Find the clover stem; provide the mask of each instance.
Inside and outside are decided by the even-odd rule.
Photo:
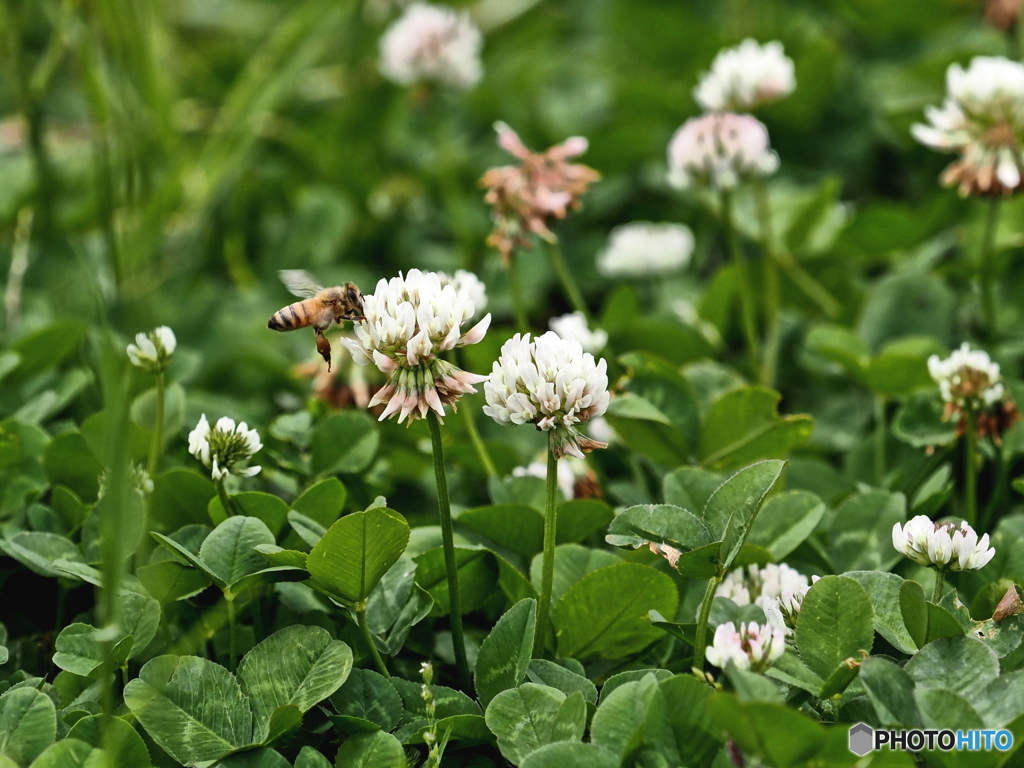
[[[754,185],[754,190],[760,229],[763,264],[764,287],[765,343],[761,376],[761,383],[768,387],[774,387],[780,346],[780,324],[779,319],[781,302],[778,267],[774,251],[769,197],[764,182],[758,179]]]
[[[162,435],[165,412],[165,386],[163,370],[155,373],[156,383],[156,412],[147,470],[150,480],[155,477],[162,445]]]
[[[965,434],[966,444],[965,469],[965,519],[973,528],[977,523],[977,442],[976,415],[973,409],[968,408],[966,418],[967,422]]]
[[[507,268],[509,287],[516,323],[516,329],[522,333],[527,333],[530,329],[528,317],[524,307],[520,282],[518,256],[514,251],[509,256]]]
[[[378,671],[386,678],[390,678],[391,676],[377,648],[372,636],[369,626],[367,616],[367,608],[365,601],[355,607],[357,618],[359,628],[364,641],[368,648],[371,656]]]
[[[880,394],[875,398],[874,429],[874,466],[875,482],[878,487],[883,488],[886,471],[886,398]]]
[[[943,570],[936,569],[936,574],[934,588],[932,598],[933,603],[938,604],[942,597],[945,575]]]
[[[711,608],[716,591],[724,576],[724,572],[718,572],[708,580],[708,585],[700,609],[696,630],[694,647],[693,668],[698,671],[703,670],[706,647],[706,640],[707,626]]]
[[[229,655],[230,665],[229,669],[233,672],[237,669],[237,650],[236,627],[236,613],[233,594],[225,591],[224,595],[227,607],[227,612],[229,628]]]
[[[737,290],[740,298],[742,326],[752,373],[755,377],[759,377],[760,364],[758,350],[759,346],[754,307],[754,301],[746,261],[741,249],[733,219],[733,207],[730,192],[722,191],[721,196],[721,216],[723,229],[735,270]]]
[[[592,324],[592,318],[580,291],[565,261],[557,242],[547,242],[547,248],[551,262],[561,283],[567,299],[574,310],[582,313],[588,325]]]
[[[986,219],[982,248],[980,271],[980,279],[985,332],[989,340],[996,340],[998,331],[993,288],[994,266],[994,244],[998,221],[1000,197],[993,197],[989,203]]]
[[[480,435],[476,424],[474,411],[468,402],[462,409],[463,418],[469,438],[474,447],[476,453],[488,476],[493,477],[497,477],[498,473],[495,465]]]
[[[458,570],[455,557],[453,526],[439,421],[436,413],[431,410],[426,414],[430,430],[438,500],[438,508],[442,534],[442,540],[448,585],[453,650],[461,686],[468,691],[471,683],[463,631],[461,603],[458,579]]]
[[[541,659],[545,654],[550,614],[553,579],[557,521],[557,459],[555,455],[555,433],[552,429],[549,433],[547,457],[546,487],[541,586],[534,642],[534,656]]]
[[[215,485],[219,499],[223,508],[225,516],[228,517],[235,515],[232,503],[226,491],[223,477],[215,479]]]

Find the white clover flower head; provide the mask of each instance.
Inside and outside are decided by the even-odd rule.
[[[812,576],[810,584],[802,584],[794,588],[784,588],[779,596],[763,596],[761,606],[769,623],[773,626],[783,628],[787,636],[795,630],[797,618],[801,609],[804,598],[812,585],[818,581],[820,577]]]
[[[154,491],[154,483],[147,471],[142,465],[132,462],[129,466],[129,475],[131,484],[133,489],[146,496]],[[108,468],[104,468],[98,478],[98,498],[103,498],[106,494],[109,486],[110,472]]]
[[[131,363],[135,366],[154,373],[163,372],[167,367],[176,347],[176,338],[172,330],[165,326],[160,326],[152,331],[136,335],[135,343],[128,345],[126,350]]]
[[[712,646],[707,647],[706,658],[712,664],[724,670],[730,661],[739,669],[747,671],[760,672],[771,666],[785,651],[785,629],[755,622],[741,623],[738,631],[733,622],[728,622],[717,626]]]
[[[924,514],[913,518],[902,527],[898,522],[893,526],[892,535],[894,549],[920,565],[931,566],[944,571],[956,572],[981,569],[995,556],[995,550],[990,545],[988,533],[980,537],[966,521],[957,526],[954,522],[935,523]]]
[[[376,393],[369,405],[386,404],[380,420],[397,413],[399,422],[425,417],[429,409],[443,419],[446,405],[454,406],[463,394],[475,392],[473,385],[485,380],[485,376],[468,373],[437,356],[441,353],[460,346],[478,343],[484,336],[492,318],[489,313],[466,333],[461,328],[476,314],[477,309],[468,291],[459,292],[452,283],[442,284],[440,274],[413,269],[390,280],[379,280],[374,292],[363,296],[364,320],[353,325],[354,338],[343,337],[342,341],[356,363],[362,366],[373,363],[389,377],[386,385]]]
[[[675,272],[687,267],[694,249],[694,236],[689,227],[680,224],[641,222],[634,222],[614,228],[611,232],[606,247],[597,256],[597,269],[603,276],[611,278],[642,278]]]
[[[473,273],[466,270],[458,269],[452,276],[442,272],[437,273],[442,285],[452,285],[461,298],[472,303],[474,307],[474,316],[481,315],[487,306],[487,293],[485,284]]]
[[[431,81],[460,90],[468,89],[476,84],[483,74],[480,56],[483,38],[479,29],[465,12],[459,12],[446,6],[417,2],[407,6],[402,16],[389,27],[381,38],[379,68],[383,76],[400,86],[409,86],[424,81]]]
[[[781,42],[773,41],[762,45],[752,39],[746,39],[736,47],[725,49],[717,54],[708,72],[703,73],[694,93],[695,100],[705,110],[723,110],[746,111],[777,100],[791,93],[795,87],[794,63],[785,54]]]
[[[800,572],[784,563],[770,563],[761,567],[755,564],[730,572],[719,585],[715,596],[728,598],[738,605],[747,605],[752,603],[763,609],[767,601],[781,598],[786,592],[805,594],[812,582]]]
[[[607,446],[580,433],[576,426],[605,413],[609,403],[607,364],[605,360],[596,361],[592,354],[584,351],[578,339],[563,339],[550,331],[532,340],[529,334],[517,334],[505,343],[484,386],[486,401],[484,412],[500,424],[508,425],[535,424],[538,430],[554,432],[554,450],[557,458],[567,454],[581,458],[589,451]]]
[[[558,462],[556,482],[558,488],[566,499],[572,500],[575,495],[575,487],[578,478],[586,477],[588,472],[587,467],[584,461],[574,457],[570,457],[565,460]],[[534,477],[546,479],[547,466],[544,457],[523,466],[515,467],[512,471],[512,477]]]
[[[929,373],[939,387],[943,400],[958,407],[972,409],[992,405],[1003,399],[1005,392],[1004,386],[1001,382],[1000,366],[992,361],[986,352],[979,350],[972,350],[966,341],[946,359],[941,359],[936,355],[932,355],[928,360]]]
[[[669,184],[680,189],[696,186],[707,186],[715,190],[730,190],[748,178],[771,175],[779,166],[778,156],[770,149],[767,129],[761,122],[749,115],[726,112],[713,112],[689,120],[675,132],[668,146]]]
[[[189,452],[210,469],[213,480],[221,480],[230,474],[246,477],[252,477],[261,471],[261,466],[245,466],[247,461],[262,448],[262,442],[256,429],[249,429],[244,421],[236,425],[233,419],[226,417],[221,417],[211,429],[204,413],[198,423],[188,436]]]
[[[959,64],[952,64],[946,72],[947,95],[942,107],[928,107],[924,113],[929,124],[914,124],[910,130],[920,143],[940,151],[959,153],[960,157],[946,169],[942,177],[943,185],[958,185],[961,196],[1010,194],[1022,186],[1021,170],[1024,166],[1024,65],[1006,58],[981,56],[973,58],[965,71]]]
[[[579,341],[585,352],[596,354],[603,350],[608,340],[608,333],[601,329],[591,330],[583,313],[578,311],[553,318],[549,321],[549,328],[561,338],[566,339],[575,339]]]

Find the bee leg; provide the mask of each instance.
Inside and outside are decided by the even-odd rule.
[[[317,350],[318,352],[328,364],[328,373],[331,369],[331,346],[329,341],[320,329],[315,329]]]

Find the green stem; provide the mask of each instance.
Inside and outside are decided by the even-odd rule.
[[[519,276],[518,254],[514,252],[510,254],[507,266],[510,293],[516,321],[517,330],[522,333],[527,333],[530,329],[528,317],[523,304],[522,293]]]
[[[216,490],[225,514],[228,517],[233,516],[235,513],[232,503],[226,491],[223,478],[220,478],[215,481]]]
[[[974,528],[977,524],[977,446],[976,415],[973,410],[967,409],[967,422],[965,435],[966,443],[965,470],[965,520]]]
[[[700,609],[696,630],[693,663],[694,670],[703,671],[706,646],[706,638],[708,618],[718,585],[721,583],[724,573],[718,573],[709,579],[708,584]]]
[[[874,427],[874,465],[875,483],[879,488],[883,488],[886,472],[886,440],[887,434],[886,411],[887,400],[883,395],[877,395],[875,401],[874,418],[875,422]]]
[[[463,632],[461,603],[458,579],[458,571],[455,556],[453,526],[439,421],[437,415],[432,411],[428,411],[427,419],[430,430],[438,498],[439,515],[442,533],[442,540],[448,584],[453,649],[461,685],[465,690],[469,690],[471,682]]]
[[[385,677],[390,678],[391,676],[377,648],[370,631],[366,614],[366,606],[365,601],[356,607],[355,610],[357,615],[358,625],[364,641],[368,648],[377,670]]]
[[[944,571],[936,569],[935,583],[932,598],[932,602],[938,604],[940,601],[942,596],[944,583]]]
[[[721,195],[721,204],[722,224],[735,270],[737,286],[740,298],[743,333],[753,375],[758,378],[760,368],[758,350],[759,346],[752,290],[750,284],[747,266],[733,222],[731,193],[723,191]]]
[[[162,435],[165,413],[165,391],[164,372],[156,372],[156,395],[157,399],[156,410],[156,415],[152,439],[147,470],[151,479],[155,478],[162,446]]]
[[[230,665],[229,669],[233,672],[237,669],[237,650],[236,627],[236,613],[234,601],[234,596],[226,592],[224,595],[226,601],[229,629],[229,655]]]
[[[993,491],[979,518],[979,530],[988,530],[992,528],[993,516],[996,509],[1005,507],[1006,477],[1007,463],[1004,459],[1001,445],[993,443],[994,461],[996,476],[993,486]]]
[[[990,202],[987,213],[982,247],[980,277],[983,311],[986,337],[990,340],[994,340],[998,334],[993,284],[994,280],[994,244],[998,221],[1000,197],[993,197]]]
[[[824,314],[833,319],[838,318],[843,310],[842,305],[832,296],[830,292],[808,273],[788,254],[777,252],[775,256],[778,264],[797,288],[819,307]]]
[[[488,476],[493,477],[497,477],[498,473],[495,465],[489,453],[487,448],[480,435],[476,424],[474,411],[470,404],[466,403],[463,408],[462,413],[467,432],[474,447],[476,453]]]
[[[553,580],[557,520],[557,460],[554,450],[554,430],[549,432],[547,458],[546,491],[541,584],[534,644],[534,656],[540,658],[545,655]]]
[[[763,260],[765,333],[765,343],[761,375],[761,383],[768,387],[774,387],[778,361],[780,342],[780,313],[781,301],[778,268],[774,250],[769,197],[763,181],[757,180],[754,185],[754,190],[759,222]]]
[[[580,291],[565,261],[557,242],[547,243],[547,248],[551,262],[561,283],[566,296],[574,310],[582,313],[588,324],[592,325],[592,318]]]

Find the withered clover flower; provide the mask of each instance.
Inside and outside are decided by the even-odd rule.
[[[579,208],[581,197],[601,175],[588,166],[568,161],[585,153],[588,147],[587,139],[579,136],[572,137],[542,153],[530,151],[511,128],[502,121],[495,124],[499,146],[521,161],[519,165],[504,166],[488,170],[479,181],[486,190],[484,200],[492,206],[495,228],[486,242],[501,252],[504,263],[508,265],[515,247],[529,247],[531,233],[549,242],[555,242],[556,238],[550,227],[551,222],[564,218],[569,210]]]
[[[990,435],[996,444],[1000,444],[1002,433],[1021,418],[1016,405],[1007,392],[1001,379],[1000,366],[992,361],[988,354],[981,350],[973,350],[966,342],[946,359],[941,359],[935,354],[928,359],[929,373],[938,385],[945,404],[944,419],[948,421],[956,419],[958,438],[966,432],[970,414],[974,417],[978,437]]]

